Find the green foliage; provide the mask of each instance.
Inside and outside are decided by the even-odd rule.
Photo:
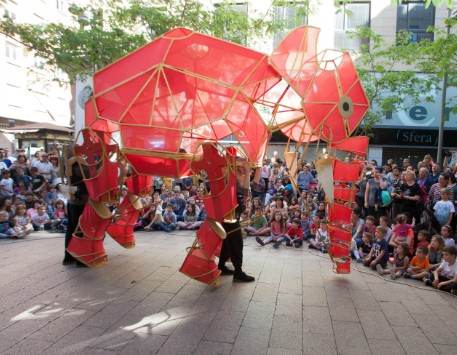
[[[240,12],[233,8],[234,3],[226,0],[213,9],[207,9],[197,0],[105,0],[106,6],[102,8],[91,4],[83,8],[72,5],[71,10],[75,17],[75,26],[68,26],[58,23],[35,25],[16,23],[5,16],[0,22],[0,32],[17,39],[38,56],[43,58],[46,67],[59,68],[68,74],[72,83],[78,74],[89,75],[95,70],[102,68],[175,27],[186,27],[207,34],[242,44],[248,43],[250,38],[262,37],[267,33],[276,33],[284,28],[284,24],[275,24],[270,13],[260,16],[249,10],[249,18],[246,12]],[[78,18],[85,20],[77,23]]]
[[[387,44],[380,35],[376,34],[369,28],[359,27],[351,36],[361,39],[363,44],[361,50],[354,53],[356,67],[371,106],[370,110],[364,119],[362,129],[365,134],[370,131],[375,124],[381,122],[384,117],[392,112],[407,109],[407,102],[416,104],[419,100],[434,101],[433,90],[439,90],[444,73],[448,73],[449,85],[455,86],[457,69],[457,39],[455,35],[445,35],[442,30],[435,30],[435,41],[410,42],[411,33],[400,32],[394,44]],[[428,75],[418,75],[420,72]],[[454,99],[448,97],[448,101]]]

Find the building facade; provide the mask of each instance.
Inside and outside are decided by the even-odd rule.
[[[65,127],[69,127],[72,116],[72,99],[71,86],[58,84],[54,79],[58,77],[64,80],[67,78],[63,72],[50,68],[43,68],[43,59],[27,48],[19,41],[0,33],[0,130],[7,128],[15,128],[25,125],[39,123],[46,123]],[[56,22],[70,24],[74,22],[71,15],[68,11],[69,0],[5,0],[0,3],[0,16],[7,15],[15,21],[20,23],[41,24]],[[0,147],[8,148],[13,152],[18,148],[23,148],[27,151],[33,152],[45,147],[45,139],[39,136],[23,142],[24,146],[19,147],[14,134],[3,131],[0,134]],[[54,144],[59,144],[58,138]]]
[[[353,1],[341,7],[336,7],[334,0],[310,1],[308,16],[296,18],[297,1],[274,8],[272,13],[285,21],[291,28],[303,24],[321,28],[317,51],[328,49],[360,49],[361,42],[349,37],[347,31],[361,25],[369,27],[376,33],[381,35],[388,43],[395,43],[397,31],[406,30],[413,33],[412,41],[419,41],[426,38],[433,40],[433,34],[426,31],[430,25],[445,29],[445,20],[448,16],[447,6],[425,8],[425,1],[405,1],[400,5],[392,5],[391,0]],[[408,157],[414,162],[421,160],[425,154],[430,154],[436,158],[439,126],[441,118],[441,90],[437,89],[432,93],[423,93],[424,100],[417,103],[406,103],[408,110],[391,113],[382,118],[382,122],[374,127],[373,137],[370,141],[369,158],[383,163],[390,158],[397,160]],[[456,99],[446,104],[447,119],[444,124],[444,149],[456,149],[457,141],[454,137],[457,132],[457,116],[449,111],[457,105]],[[246,11],[247,15],[264,16],[270,9],[270,3],[262,0],[252,0],[248,2],[238,1],[236,9],[240,11]],[[270,53],[279,42],[277,35],[275,38],[255,40],[247,45],[263,52]],[[281,144],[273,141],[268,152],[268,156],[281,149]],[[457,97],[457,87],[447,87],[447,98]],[[311,146],[308,152],[309,160],[317,155]],[[425,96],[434,96],[434,102],[428,102]],[[457,1],[454,1],[454,9],[457,9]],[[275,140],[281,140],[279,136]]]
[[[424,1],[405,1],[399,6],[392,5],[391,0],[361,1],[355,0],[345,5],[344,12],[341,7],[335,7],[335,0],[314,0],[301,3],[296,1],[272,7],[272,1],[258,0],[234,1],[232,6],[234,10],[246,13],[246,16],[257,17],[271,16],[284,22],[289,30],[304,24],[321,28],[317,50],[332,49],[357,49],[362,44],[347,35],[347,31],[361,25],[367,26],[391,43],[395,40],[397,31],[404,29],[414,33],[413,40],[418,41],[424,38],[433,39],[433,35],[425,30],[429,25],[444,28],[444,20],[449,15],[445,5],[439,8],[430,7],[426,10]],[[61,87],[51,79],[56,75],[65,75],[57,72],[51,75],[40,67],[41,59],[32,52],[26,50],[20,42],[0,34],[0,93],[3,97],[0,101],[0,128],[43,122],[65,126],[69,125],[75,110],[70,86]],[[441,115],[441,91],[436,89],[434,103],[425,101],[411,104],[406,111],[389,113],[374,130],[374,136],[370,143],[369,157],[384,163],[390,157],[397,159],[408,157],[414,161],[422,158],[424,154],[429,153],[436,157],[438,131]],[[78,26],[75,20],[68,10],[70,2],[80,3],[87,0],[72,1],[68,0],[4,0],[0,4],[0,12],[5,12],[17,21],[31,24],[55,22]],[[246,45],[262,52],[271,53],[288,30],[276,35],[253,39],[247,38]],[[450,102],[447,106],[448,118],[444,126],[444,148],[451,149],[456,147],[454,135],[457,131],[457,117],[449,111],[457,102]],[[16,143],[11,135],[3,134],[0,138],[0,146],[12,148]],[[285,146],[276,136],[267,155]],[[209,7],[217,6],[220,0],[200,0]],[[457,88],[448,88],[448,97],[457,96]],[[34,149],[41,147],[42,141],[30,142]],[[309,152],[311,158],[315,154],[311,148]],[[307,6],[306,11],[300,11],[302,6]]]

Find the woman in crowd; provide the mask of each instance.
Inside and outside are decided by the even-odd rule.
[[[407,214],[410,220],[415,219],[416,223],[420,223],[420,218],[424,208],[423,202],[422,204],[421,199],[421,190],[419,185],[415,182],[416,174],[412,171],[407,170],[405,174],[405,181],[401,187],[401,195],[403,200],[402,205],[402,213]]]

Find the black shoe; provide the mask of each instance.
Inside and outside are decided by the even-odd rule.
[[[62,265],[70,265],[75,263],[77,261],[74,259],[70,259],[64,258],[62,262]]]
[[[251,282],[255,281],[255,278],[246,274],[247,273],[242,272],[241,273],[235,274],[234,274],[233,278],[233,282]]]
[[[221,270],[221,275],[234,275],[235,273],[235,271],[230,269],[225,266],[221,267],[219,267],[219,270]]]
[[[84,268],[88,267],[87,265],[79,261],[76,261],[76,267],[80,268]]]
[[[261,238],[257,236],[256,238],[256,242],[260,244],[262,246],[264,246],[265,245]]]
[[[425,279],[427,280],[424,280],[425,285],[428,286],[433,287],[433,282],[429,279]]]
[[[407,279],[411,279],[411,274],[407,272],[406,271],[403,275],[403,277]]]
[[[278,248],[280,246],[282,242],[280,241],[278,241],[274,243],[273,246],[274,248]]]

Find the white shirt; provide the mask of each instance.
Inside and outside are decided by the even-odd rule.
[[[2,196],[13,196],[14,194],[14,188],[13,186],[14,182],[12,178],[7,178],[9,179],[3,178],[0,182],[0,186],[6,188],[4,189],[0,189],[0,192]]]
[[[440,275],[446,278],[453,279],[457,271],[457,262],[453,262],[455,263],[453,265],[449,265],[448,262],[444,261],[440,264],[439,268],[441,269]]]
[[[48,162],[46,163],[39,161],[35,161],[32,166],[38,168],[39,174],[43,175],[47,181],[51,176],[51,171],[53,170],[53,166],[52,163]]]

